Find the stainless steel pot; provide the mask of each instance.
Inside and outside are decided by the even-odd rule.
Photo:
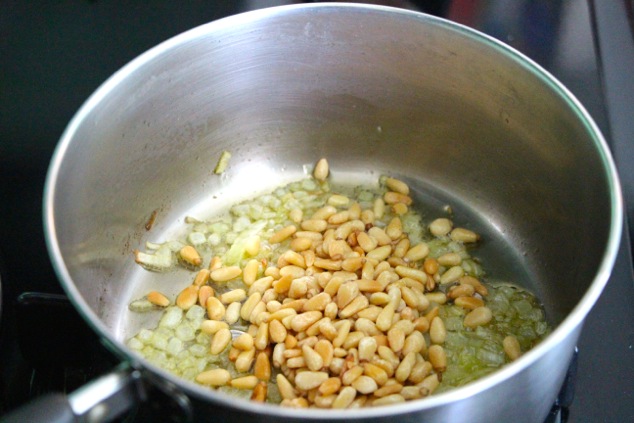
[[[585,110],[561,84],[526,57],[485,35],[447,21],[404,10],[359,5],[323,4],[274,8],[231,17],[186,32],[145,53],[114,75],[88,100],[67,127],[51,163],[45,194],[45,225],[50,254],[64,288],[83,316],[121,358],[149,378],[183,395],[197,421],[221,421],[244,418],[266,421],[385,419],[397,417],[403,421],[540,421],[546,416],[561,385],[584,319],[604,287],[613,265],[621,233],[622,209],[618,178],[603,137]],[[328,156],[334,178],[369,182],[382,173],[398,174],[415,188],[417,196],[452,205],[458,214],[486,235],[481,256],[498,278],[514,279],[538,293],[556,330],[542,343],[509,366],[470,385],[420,401],[386,407],[344,411],[294,410],[236,400],[181,380],[145,361],[126,347],[124,340],[143,324],[127,311],[128,302],[144,294],[152,282],[172,295],[182,288],[178,274],[163,275],[155,283],[133,261],[131,251],[147,240],[170,239],[186,214],[196,215],[302,176],[304,165]],[[211,172],[222,150],[232,151],[230,166],[222,178]],[[158,217],[152,231],[142,229],[149,216],[158,209]],[[129,381],[129,371],[121,371],[114,380]]]

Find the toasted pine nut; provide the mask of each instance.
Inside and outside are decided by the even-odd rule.
[[[400,352],[404,345],[405,335],[402,329],[396,328],[392,328],[387,332],[389,347],[395,352]]]
[[[464,274],[464,269],[460,266],[453,266],[443,273],[440,278],[440,283],[444,285],[458,281]]]
[[[460,284],[467,284],[473,286],[476,292],[482,296],[487,296],[488,294],[488,289],[477,279],[471,276],[466,275],[466,276],[461,277],[459,280]]]
[[[234,364],[237,371],[243,373],[249,371],[253,363],[255,355],[255,349],[251,349],[244,351],[240,352]]]
[[[291,327],[295,332],[299,333],[304,331],[310,326],[317,321],[323,317],[321,312],[317,311],[309,311],[297,315],[292,317],[291,322]]]
[[[309,238],[301,237],[300,237],[293,239],[291,242],[290,248],[294,251],[299,252],[305,251],[310,249],[313,243]]]
[[[202,286],[206,284],[209,280],[210,271],[207,269],[201,269],[197,274],[194,280],[193,285],[200,286]]]
[[[196,267],[202,265],[202,258],[198,252],[193,246],[188,245],[184,247],[179,251],[179,256],[182,261],[191,266],[195,266]]]
[[[426,273],[430,275],[433,275],[437,273],[439,269],[439,265],[436,259],[434,258],[428,257],[430,258],[426,258],[424,262],[423,267]]]
[[[484,325],[488,323],[492,320],[492,312],[488,307],[484,306],[475,309],[468,313],[465,317],[463,323],[467,327],[471,328],[475,328],[478,326]]]
[[[503,347],[506,354],[510,360],[516,360],[521,354],[521,348],[519,343],[516,337],[510,335],[505,337],[503,341]]]
[[[405,338],[402,354],[405,355],[409,354],[411,352],[417,353],[421,352],[426,345],[425,339],[421,332],[415,330]]]
[[[230,373],[224,369],[213,369],[200,373],[196,378],[197,382],[205,385],[216,386],[222,386],[227,384],[231,379]]]
[[[383,386],[376,391],[374,392],[374,396],[381,398],[393,395],[398,393],[402,390],[403,386],[399,383],[394,383],[390,384],[387,384]]]
[[[383,385],[387,382],[388,378],[388,374],[384,369],[377,365],[372,363],[363,363],[364,373],[365,375],[370,377],[376,381],[378,385]]]
[[[270,320],[269,327],[269,335],[272,341],[276,343],[283,343],[286,338],[287,334],[287,330],[282,323],[278,320],[272,319],[274,320]]]
[[[222,294],[219,299],[224,304],[229,304],[235,302],[240,302],[247,298],[246,293],[243,289],[236,289],[229,291]]]
[[[355,365],[346,371],[345,371],[341,378],[342,380],[343,385],[351,385],[357,378],[363,374],[363,369],[361,366]]]
[[[254,342],[253,338],[250,334],[246,333],[243,333],[235,339],[234,339],[232,343],[233,347],[237,348],[244,351],[249,350],[254,348]]]
[[[433,367],[436,372],[445,372],[447,363],[446,353],[443,347],[439,345],[431,345],[428,350],[429,360]]]
[[[329,172],[329,166],[328,162],[325,158],[321,158],[317,163],[315,166],[313,173],[313,177],[319,181],[325,181],[328,176]]]
[[[308,219],[303,221],[300,225],[303,230],[317,232],[321,232],[325,231],[328,225],[327,221],[323,219]]]
[[[214,334],[221,329],[230,329],[227,323],[222,321],[214,320],[206,320],[201,323],[200,329],[203,333],[210,334]]]
[[[465,243],[473,243],[479,241],[479,235],[473,231],[463,228],[456,228],[451,231],[450,236],[453,240]]]
[[[259,292],[255,292],[249,296],[247,300],[243,303],[240,312],[240,317],[244,320],[248,320],[250,317],[252,312],[255,307],[261,300],[262,296]]]
[[[333,402],[332,407],[334,409],[343,409],[348,407],[354,400],[356,396],[357,392],[354,388],[350,386],[345,386],[347,387],[342,388],[337,397]]]
[[[372,259],[380,262],[386,259],[391,255],[392,249],[391,245],[383,245],[367,253],[366,257],[369,259]]]
[[[237,266],[230,266],[228,267],[222,267],[211,272],[210,275],[210,279],[216,282],[226,282],[235,278],[242,274],[242,270]]]
[[[214,320],[221,320],[224,316],[226,311],[224,305],[220,301],[220,300],[215,297],[209,297],[206,302],[207,316],[208,314],[209,319]]]
[[[250,399],[253,401],[258,402],[263,402],[265,401],[267,396],[268,386],[266,382],[262,381],[256,385],[253,391],[252,395]]]
[[[373,406],[382,406],[395,404],[405,402],[405,398],[402,395],[398,394],[391,394],[393,395],[388,395],[374,400],[372,403]]]
[[[432,364],[428,361],[421,361],[416,363],[413,368],[408,379],[410,381],[413,383],[420,383],[430,374],[433,369]]]
[[[416,353],[410,351],[403,359],[400,363],[395,372],[395,377],[397,381],[402,382],[408,379],[410,375],[416,361]]]
[[[327,372],[308,371],[304,371],[297,374],[295,378],[295,384],[298,389],[306,391],[313,389],[318,387],[330,377]]]
[[[383,199],[386,204],[392,205],[398,203],[402,203],[408,206],[412,204],[412,198],[407,195],[392,191],[389,191],[384,194]]]
[[[351,281],[352,282],[347,282],[340,285],[337,291],[337,305],[339,309],[342,309],[353,301],[359,294],[359,290],[357,282]]]
[[[377,247],[378,243],[376,239],[372,237],[368,234],[364,232],[360,232],[357,236],[357,242],[362,249],[367,253],[373,250]]]
[[[368,299],[363,295],[359,295],[350,302],[349,304],[339,311],[339,318],[345,319],[352,316],[362,310],[368,307],[369,303]]]
[[[240,378],[232,379],[229,383],[231,387],[238,389],[254,389],[256,385],[257,385],[259,381],[257,377],[252,375],[241,377]]]
[[[462,258],[459,254],[451,252],[450,253],[446,253],[437,258],[438,263],[443,266],[454,266],[458,265],[462,262]]]
[[[294,389],[292,385],[284,375],[280,373],[276,377],[276,379],[279,391],[283,399],[293,399],[297,397]]]
[[[205,307],[206,307],[207,299],[212,296],[214,295],[214,291],[212,287],[208,285],[204,285],[199,288],[198,293],[198,302],[200,306]]]
[[[166,296],[159,292],[155,291],[152,291],[148,293],[146,297],[150,303],[162,307],[167,307],[170,303],[169,299]]]
[[[302,345],[302,354],[307,367],[312,371],[316,371],[321,370],[324,364],[321,355],[317,353],[314,349],[307,345]]]
[[[323,362],[323,367],[329,367],[332,360],[334,356],[334,349],[331,343],[327,340],[322,339],[317,342],[313,348],[321,357]]]
[[[385,231],[388,236],[393,240],[400,238],[403,233],[402,226],[402,222],[400,218],[398,217],[394,217],[389,223],[387,226]]]
[[[437,237],[441,237],[449,234],[453,227],[453,222],[446,218],[438,218],[431,222],[429,229],[432,234]]]
[[[431,394],[437,388],[440,383],[439,379],[437,374],[431,374],[424,379],[419,385],[421,392],[423,396],[427,396]]]
[[[251,286],[257,278],[257,274],[259,269],[259,265],[260,265],[259,261],[255,259],[251,259],[245,266],[243,270],[242,277],[243,281],[247,286]]]
[[[254,367],[254,374],[259,380],[264,381],[269,381],[271,376],[271,367],[269,358],[266,352],[261,351],[257,355]]]
[[[399,276],[410,278],[422,282],[426,281],[427,276],[424,271],[404,266],[398,266],[394,269]]]
[[[279,243],[285,240],[295,233],[297,229],[295,225],[290,225],[281,229],[275,233],[269,238],[269,242],[270,244],[274,244]]]
[[[231,340],[231,332],[227,329],[221,329],[214,334],[211,344],[210,349],[211,354],[216,355],[220,354],[229,344]]]
[[[439,317],[435,317],[431,322],[429,331],[431,342],[435,344],[443,344],[445,341],[447,333],[443,320]]]
[[[459,297],[454,300],[455,304],[461,307],[469,310],[473,310],[479,307],[483,307],[485,305],[484,301],[479,298],[473,297]]]
[[[405,195],[409,195],[409,189],[408,185],[404,182],[398,179],[389,177],[391,178],[387,178],[385,182],[388,189],[395,192]]]
[[[214,256],[210,261],[210,263],[208,269],[210,272],[219,268],[222,267],[222,261],[220,257],[216,256]]]

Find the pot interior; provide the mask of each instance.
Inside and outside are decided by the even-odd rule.
[[[129,302],[155,289],[173,296],[192,281],[187,271],[151,275],[134,263],[132,251],[148,241],[161,242],[182,233],[184,216],[209,217],[233,203],[299,178],[321,157],[329,158],[333,181],[375,183],[380,174],[391,174],[409,182],[427,220],[441,214],[443,205],[452,205],[457,223],[481,232],[483,240],[477,254],[491,278],[512,281],[533,290],[543,302],[550,321],[557,326],[576,306],[593,283],[605,256],[614,225],[617,191],[602,139],[580,106],[536,66],[492,40],[443,21],[416,14],[380,8],[330,7],[256,12],[215,22],[181,35],[144,54],[106,82],[78,113],[61,140],[48,180],[47,227],[53,258],[67,288],[88,317],[97,316],[107,337],[122,342],[156,315],[133,316],[127,309]],[[221,176],[212,173],[219,157],[225,149],[233,154],[227,169]],[[159,210],[151,231],[143,227],[154,210]]]

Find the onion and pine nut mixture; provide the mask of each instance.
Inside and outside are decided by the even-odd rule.
[[[136,262],[150,271],[167,271],[177,265],[191,269],[192,276],[174,300],[155,290],[129,305],[136,312],[164,309],[156,329],[143,329],[128,341],[128,346],[155,364],[187,379],[240,397],[292,407],[345,408],[386,405],[417,399],[466,384],[514,360],[541,340],[550,330],[539,302],[532,294],[508,283],[483,283],[484,271],[469,252],[479,243],[479,235],[467,228],[455,227],[450,214],[424,225],[413,207],[408,185],[398,179],[382,176],[378,188],[363,187],[335,190],[330,186],[328,162],[321,158],[314,168],[313,177],[277,189],[271,193],[231,207],[228,214],[209,222],[187,217],[188,231],[185,240],[146,245],[147,252],[135,251]]]

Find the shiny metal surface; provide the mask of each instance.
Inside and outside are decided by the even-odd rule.
[[[314,5],[260,11],[228,18],[193,30],[152,49],[113,76],[89,99],[69,125],[56,151],[47,180],[45,222],[50,252],[65,289],[85,317],[121,356],[174,382],[197,401],[197,420],[206,414],[216,420],[241,412],[267,418],[320,419],[378,418],[400,414],[411,420],[450,421],[536,421],[544,417],[557,393],[585,316],[604,287],[613,263],[621,231],[622,209],[617,178],[603,139],[586,113],[564,88],[528,60],[487,37],[445,21],[410,12],[378,7]],[[348,412],[296,411],[236,401],[179,380],[132,355],[123,344],[125,335],[144,322],[132,322],[126,310],[129,301],[146,292],[149,279],[132,261],[131,251],[145,241],[172,238],[186,213],[210,213],[233,201],[301,176],[305,165],[322,156],[328,157],[335,177],[368,181],[387,171],[407,179],[421,196],[450,204],[491,237],[505,242],[491,247],[488,257],[504,252],[499,278],[515,275],[539,294],[556,329],[544,343],[510,366],[472,385],[425,400],[397,406]],[[222,150],[232,151],[230,167],[221,179],[211,171]],[[142,227],[156,208],[160,215],[149,234]],[[157,283],[173,286],[179,274],[169,274]],[[520,403],[499,398],[523,398]]]

